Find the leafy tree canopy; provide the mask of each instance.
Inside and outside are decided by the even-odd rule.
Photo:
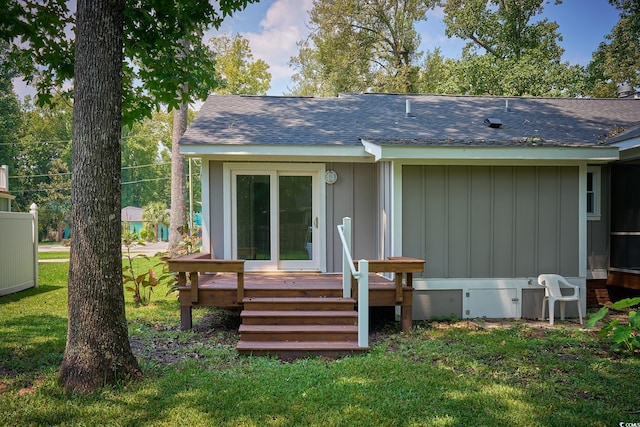
[[[217,2],[206,0],[126,0],[124,29],[125,33],[123,75],[123,121],[128,124],[142,117],[149,117],[152,111],[166,104],[170,111],[182,103],[205,98],[216,85],[213,56],[209,47],[202,42],[202,34],[210,26],[218,27],[223,19],[256,0],[232,0]],[[73,31],[75,16],[68,8],[67,0],[0,0],[0,7],[5,15],[0,25],[0,40],[9,41],[12,45],[10,56],[22,76],[37,87],[39,104],[50,103],[52,88],[59,88],[70,82],[73,77],[74,44]]]
[[[420,38],[415,29],[415,22],[426,20],[426,13],[433,5],[434,1],[404,0],[376,0],[370,1],[346,0],[315,0],[310,15],[311,34],[308,39],[298,43],[299,53],[290,60],[290,65],[298,70],[293,77],[294,86],[292,93],[299,95],[335,95],[340,92],[357,91],[379,91],[409,93],[417,91],[416,82],[421,54],[418,50]]]
[[[130,127],[123,127],[121,146],[122,176],[122,207],[131,206],[142,207],[153,201],[158,201],[167,204],[170,199],[170,156],[172,119],[171,114],[163,111],[155,111],[150,118],[145,118],[135,123]]]
[[[640,0],[610,0],[610,3],[620,11],[620,17],[619,21],[594,53],[592,62],[588,66],[591,94],[595,96],[617,96],[617,90],[620,85],[629,85],[636,88],[640,87]]]
[[[476,95],[551,96],[575,96],[583,93],[584,71],[582,67],[561,61],[563,50],[557,42],[562,40],[558,30],[558,24],[547,19],[533,20],[536,16],[542,13],[544,0],[449,0],[441,2],[445,13],[446,34],[468,40],[461,59],[450,63],[449,79],[441,83],[440,88],[457,93]],[[555,5],[562,1],[556,0]]]
[[[266,62],[260,59],[254,61],[248,40],[238,33],[235,37],[223,36],[212,38],[209,42],[215,54],[218,86],[215,92],[221,94],[236,94],[265,95],[270,87],[271,74],[268,72],[269,66]]]
[[[14,76],[14,71],[8,58],[9,46],[7,42],[0,40],[0,165],[9,165],[11,173],[14,166],[14,161],[17,150],[17,137],[21,122],[20,104],[13,90],[11,80]]]

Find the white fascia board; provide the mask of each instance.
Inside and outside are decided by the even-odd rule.
[[[383,146],[362,140],[363,145],[367,153],[373,155],[376,161],[385,160],[419,161],[430,160],[464,160],[468,161],[491,160],[527,160],[535,161],[542,160],[579,161],[600,162],[604,163],[619,160],[619,152],[618,147],[515,147],[477,146],[464,147],[456,146]]]
[[[631,160],[635,159],[640,158],[640,137],[636,137],[628,140],[623,141],[619,143],[613,144],[620,148],[620,160]]]
[[[204,157],[217,160],[263,161],[284,160],[311,161],[366,162],[370,163],[374,161],[373,157],[367,153],[362,146],[340,146],[294,145],[222,145],[190,144],[180,146],[180,154],[189,157]]]

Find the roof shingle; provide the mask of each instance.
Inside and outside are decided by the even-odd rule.
[[[525,98],[428,95],[362,94],[347,94],[332,98],[278,97],[254,96],[210,96],[181,140],[181,145],[200,144],[358,146],[361,138],[382,145],[424,145],[577,146],[606,144],[613,137],[618,140],[640,124],[640,100],[630,99]],[[504,124],[499,128],[488,127],[484,122],[487,118],[497,118]],[[411,102],[411,116],[407,118],[405,111],[405,100]]]

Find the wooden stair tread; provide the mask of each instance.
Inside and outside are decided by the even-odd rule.
[[[237,345],[237,349],[242,351],[253,350],[268,350],[272,351],[283,350],[302,350],[309,351],[316,350],[320,351],[327,350],[341,350],[364,351],[368,349],[368,347],[359,347],[357,342],[353,341],[250,341],[240,340]]]
[[[296,311],[288,310],[243,310],[241,313],[241,317],[329,317],[329,318],[338,316],[343,317],[352,317],[357,319],[358,315],[357,311],[353,310],[333,310],[329,311],[307,310],[300,310]]]
[[[244,303],[250,302],[273,303],[297,303],[301,302],[316,303],[330,303],[334,302],[355,303],[355,299],[351,298],[333,297],[246,297],[241,301]]]
[[[357,325],[272,325],[250,325],[242,324],[239,328],[239,333],[246,332],[298,332],[313,333],[336,332],[357,332],[358,330]]]

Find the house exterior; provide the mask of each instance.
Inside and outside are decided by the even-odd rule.
[[[143,213],[144,209],[142,208],[132,206],[128,206],[121,209],[121,220],[123,225],[128,224],[130,231],[137,234],[139,236],[141,231],[144,227],[145,222],[143,219]],[[163,241],[168,241],[169,232],[167,226],[163,224],[158,224],[158,240]]]
[[[613,172],[623,160],[637,156],[640,101],[633,99],[569,99],[373,94],[348,94],[333,98],[210,96],[180,142],[181,154],[202,159],[203,248],[218,259],[245,259],[246,270],[277,271],[305,270],[332,273],[341,271],[341,245],[335,228],[345,216],[353,219],[353,258],[384,259],[392,255],[426,259],[424,275],[414,278],[413,319],[455,315],[459,317],[539,317],[543,292],[535,280],[541,273],[559,273],[584,289],[588,279],[607,277],[610,244],[609,181],[618,176]]]
[[[8,180],[8,168],[5,164],[0,167],[0,212],[11,212],[11,202],[16,198],[9,193]]]

